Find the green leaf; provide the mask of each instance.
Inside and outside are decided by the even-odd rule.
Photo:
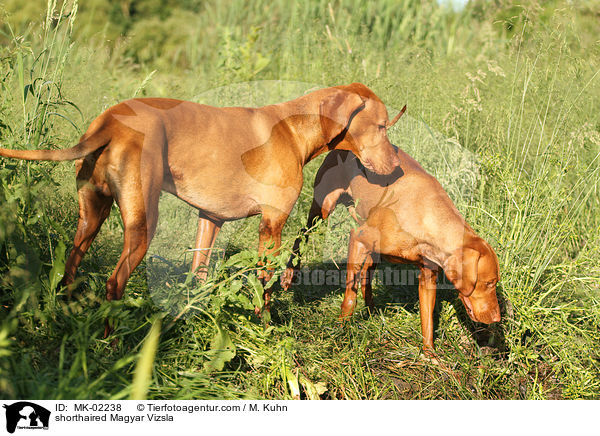
[[[7,247],[11,261],[10,268],[7,277],[14,290],[20,293],[19,302],[14,304],[15,310],[20,310],[21,305],[25,303],[30,297],[34,297],[39,293],[41,286],[39,275],[43,266],[35,249],[30,246],[17,234],[13,234],[11,240],[12,243]]]
[[[21,101],[24,107],[28,90],[25,88],[24,79],[24,70],[23,57],[21,52],[17,52],[17,73],[19,88],[21,91]]]
[[[153,324],[144,342],[137,365],[136,366],[130,397],[133,400],[142,400],[146,398],[149,385],[150,385],[155,356],[158,345],[160,335],[161,325],[160,319],[157,319]]]
[[[320,396],[327,391],[327,387],[324,382],[320,382],[314,383],[302,374],[299,374],[299,381],[304,390],[306,394],[307,399],[312,400],[321,400]]]
[[[292,399],[296,400],[300,400],[300,390],[298,378],[298,370],[296,369],[295,373],[291,369],[286,366],[285,369],[285,377],[287,380],[288,385]]]
[[[239,267],[250,266],[255,266],[258,262],[258,255],[256,250],[244,250],[230,257],[224,264],[224,268],[235,266]]]
[[[247,296],[243,294],[239,294],[237,298],[237,300],[244,310],[253,310],[255,306],[253,304]]]
[[[211,342],[211,346],[208,353],[210,360],[204,364],[204,368],[208,371],[221,371],[226,363],[232,360],[236,354],[236,348],[230,338],[229,333],[218,324],[217,325],[217,332]]]
[[[236,295],[239,293],[243,286],[243,284],[241,280],[234,280],[226,287],[227,291],[227,294],[231,294]]]
[[[269,323],[271,322],[271,316],[270,312],[266,310],[262,310],[261,313],[263,327],[266,331],[269,327]]]
[[[65,244],[60,240],[54,251],[54,262],[49,274],[50,286],[51,291],[55,290],[59,283],[64,276],[66,255],[65,257],[66,249]]]
[[[253,74],[255,75],[257,74],[265,68],[270,62],[270,58],[266,57],[264,57],[259,53],[254,66],[254,70]]]
[[[262,308],[264,304],[263,293],[264,295],[264,289],[261,283],[258,279],[255,274],[249,274],[247,278],[252,290],[253,296],[252,302],[256,308],[257,307]]]

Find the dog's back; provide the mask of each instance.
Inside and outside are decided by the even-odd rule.
[[[470,229],[446,192],[438,181],[423,169],[421,165],[409,155],[399,148],[397,153],[401,163],[400,168],[390,175],[378,175],[366,169],[352,153],[335,150],[327,156],[317,174],[315,181],[315,198],[322,197],[336,189],[342,189],[354,199],[357,217],[361,224],[377,209],[385,208],[393,211],[397,223],[405,232],[423,237],[439,239],[452,230],[459,231]]]

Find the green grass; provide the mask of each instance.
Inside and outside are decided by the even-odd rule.
[[[360,81],[371,87],[389,107],[392,115],[406,103],[409,110],[389,136],[440,180],[472,227],[495,247],[501,264],[502,323],[487,329],[470,321],[452,290],[439,291],[435,342],[442,364],[434,365],[421,358],[417,285],[374,286],[376,312],[370,315],[360,302],[353,320],[342,327],[337,320],[343,292],[339,286],[297,286],[287,293],[276,291],[270,328],[252,313],[262,291],[255,278],[258,218],[225,224],[218,240],[209,282],[197,287],[186,276],[196,225],[195,212],[168,194],[161,198],[159,229],[145,262],[134,272],[121,303],[104,302],[104,284],[120,254],[123,230],[116,207],[82,264],[77,299],[68,302],[56,285],[75,230],[77,211],[73,164],[0,161],[0,398],[257,398],[390,399],[420,398],[483,399],[600,398],[600,188],[600,49],[595,32],[598,7],[592,2],[528,2],[498,6],[480,1],[458,14],[418,1],[321,1],[244,3],[236,1],[222,2],[129,2],[133,13],[127,21],[117,14],[122,2],[85,2],[75,14],[45,12],[45,1],[22,10],[8,0],[0,37],[7,43],[0,47],[0,144],[9,147],[66,147],[75,144],[80,133],[103,109],[134,95],[166,96],[219,105],[256,105],[292,99],[311,88]],[[341,205],[328,222],[317,227],[304,251],[303,264],[313,270],[343,268],[351,217]],[[287,248],[306,219],[319,159],[305,167],[305,184],[297,205],[283,232]],[[102,336],[105,316],[114,320],[119,344],[115,349]],[[409,274],[411,267],[383,264],[378,269]]]

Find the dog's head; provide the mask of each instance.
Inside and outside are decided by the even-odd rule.
[[[499,266],[497,256],[489,244],[480,238],[458,250],[450,256],[444,266],[444,270],[448,278],[459,292],[459,296],[464,305],[469,316],[473,321],[489,324],[500,321],[501,317],[496,292],[496,287],[499,280]]]
[[[320,108],[321,126],[324,138],[330,149],[340,149],[352,151],[367,169],[383,175],[392,173],[400,164],[396,151],[387,136],[387,129],[393,125],[401,116],[405,108],[390,123],[386,108],[382,101],[368,88],[361,84],[355,83],[347,86],[336,87],[333,92],[321,101]]]

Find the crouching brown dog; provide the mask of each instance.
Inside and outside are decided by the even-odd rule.
[[[456,288],[470,318],[474,321],[488,324],[500,321],[500,312],[496,294],[496,285],[499,279],[499,266],[495,252],[489,244],[477,235],[460,214],[438,181],[407,154],[398,149],[397,156],[403,164],[393,173],[384,177],[370,172],[350,153],[336,150],[326,157],[316,176],[314,187],[314,196],[308,219],[307,228],[311,227],[317,218],[326,219],[335,208],[339,201],[350,200],[350,213],[361,226],[351,231],[348,255],[346,288],[341,315],[342,320],[354,312],[359,281],[365,304],[373,309],[371,278],[379,255],[390,262],[415,264],[420,267],[419,286],[419,302],[424,352],[433,356],[433,312],[436,295],[436,279],[441,268]],[[282,279],[284,289],[289,288],[294,274],[294,259],[298,252],[302,235],[295,242],[292,256]]]
[[[363,84],[355,84],[318,90],[288,102],[257,108],[228,107],[220,108],[172,99],[150,98],[128,100],[110,108],[93,121],[76,146],[60,150],[18,150],[0,149],[0,156],[29,160],[75,160],[79,202],[79,220],[73,248],[66,264],[63,285],[72,283],[81,260],[109,213],[114,200],[119,206],[124,227],[124,244],[121,256],[106,285],[106,300],[120,300],[130,275],[144,257],[156,229],[160,190],[169,192],[198,209],[200,218],[213,230],[203,235],[213,242],[222,222],[262,214],[258,250],[267,254],[280,248],[281,231],[303,185],[302,167],[320,153],[336,148],[352,151],[367,168],[381,174],[390,174],[400,163],[385,133],[385,126],[390,125],[386,108],[380,99]],[[265,294],[265,305],[268,309],[269,290]],[[110,328],[107,321],[105,335],[109,334]],[[267,281],[268,271],[260,279]]]

